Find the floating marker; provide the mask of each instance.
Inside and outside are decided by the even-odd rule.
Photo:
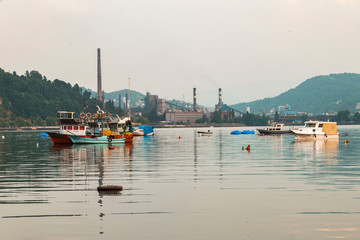
[[[346,134],[345,132],[345,136],[348,136],[347,132]]]
[[[37,143],[36,145],[37,149],[39,147],[39,143]]]
[[[349,143],[349,141],[348,140],[344,140],[344,143]]]
[[[113,146],[109,146],[109,150],[113,150],[115,148]]]
[[[247,151],[250,151],[250,146],[249,144],[246,148]]]
[[[181,139],[181,136],[179,136],[179,139]]]
[[[5,139],[5,136],[2,136],[2,139]]]
[[[98,192],[117,192],[122,191],[123,187],[120,185],[109,185],[105,186],[99,186],[97,189]]]

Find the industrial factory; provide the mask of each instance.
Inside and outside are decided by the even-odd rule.
[[[165,115],[165,122],[169,124],[180,123],[195,123],[197,120],[205,118],[211,118],[213,111],[205,108],[198,105],[197,98],[196,88],[193,88],[193,102],[192,104],[174,100],[167,101],[167,100],[159,98],[158,95],[152,95],[148,92],[142,104],[140,103],[138,108],[133,110],[133,117],[141,117],[143,112],[155,111],[158,116]],[[218,88],[218,102],[215,106],[215,111],[219,112],[222,120],[225,119],[230,119],[234,117],[234,110],[222,102],[222,89]],[[97,97],[99,106],[104,107],[104,94],[102,89],[101,68],[101,56],[100,47],[97,50]],[[124,109],[126,115],[131,117],[130,98],[130,89],[126,95],[125,93],[125,103],[123,106],[124,101],[119,94],[119,108]],[[129,83],[129,89],[130,87],[130,81]]]

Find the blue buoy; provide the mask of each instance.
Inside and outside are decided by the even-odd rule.
[[[46,133],[42,133],[41,132],[40,137],[44,137],[45,138],[50,136]]]

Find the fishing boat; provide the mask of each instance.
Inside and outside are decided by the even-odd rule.
[[[327,139],[339,139],[339,134],[337,131],[337,123],[335,122],[310,121],[309,121],[306,121],[304,127],[292,130],[291,131],[296,137],[299,140],[308,140]]]
[[[278,123],[274,123],[271,127],[261,128],[257,129],[257,130],[260,134],[261,135],[280,134],[291,134],[291,130],[289,129],[284,129],[284,124]]]
[[[111,136],[112,139],[123,139],[127,143],[131,143],[133,139],[133,135],[131,134],[132,128],[130,117],[121,118],[117,115],[113,116],[110,114],[106,115],[98,106],[98,112],[93,114],[89,113],[81,113],[79,119],[74,119],[74,112],[58,111],[57,116],[58,122],[60,126],[59,129],[59,133],[53,132],[46,132],[50,137],[55,144],[72,144],[74,143],[70,137],[71,136],[86,138],[90,138],[99,137],[103,136],[106,130],[106,136]],[[83,139],[83,141],[76,141],[78,142],[82,142],[89,139]]]
[[[69,139],[69,135],[78,136],[86,136],[86,133],[88,129],[88,125],[87,124],[84,120],[76,119],[74,117],[74,112],[61,111],[57,111],[57,119],[59,126],[59,131],[58,133],[54,132],[46,132],[50,137],[54,144],[72,144],[72,142],[70,138]],[[87,117],[91,117],[91,113],[87,113]]]

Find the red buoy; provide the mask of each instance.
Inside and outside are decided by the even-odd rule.
[[[181,139],[181,136],[179,136],[179,139]]]
[[[250,146],[249,144],[246,148],[247,151],[250,151]]]

